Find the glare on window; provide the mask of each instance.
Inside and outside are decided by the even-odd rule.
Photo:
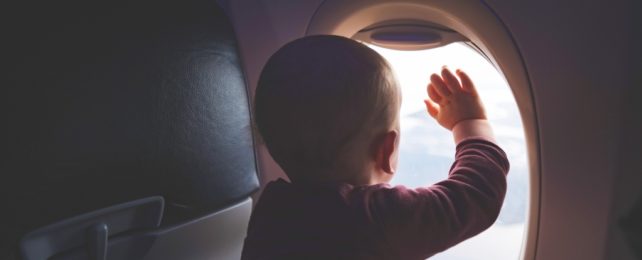
[[[369,45],[389,61],[402,88],[403,101],[401,108],[401,138],[398,171],[390,184],[411,187],[427,186],[445,179],[454,158],[455,145],[450,132],[439,125],[428,115],[423,100],[427,98],[426,89],[431,74],[440,71],[442,66],[446,65],[453,70],[459,68],[467,72],[474,82],[485,106],[489,120],[495,132],[497,141],[507,154],[511,165],[508,177],[508,189],[504,204],[498,219],[494,225],[482,233],[451,248],[430,259],[498,259],[518,259],[524,230],[528,188],[528,171],[524,133],[519,112],[511,91],[502,75],[478,52],[461,43],[457,43],[433,49],[418,51],[401,51],[386,49]]]

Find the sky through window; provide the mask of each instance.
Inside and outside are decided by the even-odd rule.
[[[444,64],[453,70],[459,68],[467,72],[475,84],[486,108],[487,114],[499,144],[507,153],[511,166],[508,178],[508,189],[506,198],[499,217],[493,226],[479,235],[461,243],[431,258],[439,260],[496,259],[494,260],[518,259],[523,236],[528,198],[528,169],[524,133],[519,112],[511,91],[504,78],[487,60],[474,50],[460,42],[433,49],[418,51],[401,51],[386,49],[369,45],[389,61],[402,88],[403,100],[401,110],[401,133],[399,165],[391,184],[412,187],[426,186],[445,179],[454,158],[455,146],[450,132],[440,126],[427,114],[423,100],[427,98],[426,89],[430,74],[438,72]]]

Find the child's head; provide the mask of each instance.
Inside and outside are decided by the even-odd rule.
[[[400,90],[388,64],[379,54],[361,43],[339,36],[320,35],[302,38],[286,44],[269,59],[261,74],[255,96],[255,118],[258,129],[271,155],[293,182],[345,181],[359,184],[385,181],[389,180],[396,166],[396,156],[399,128],[398,117],[401,100]]]

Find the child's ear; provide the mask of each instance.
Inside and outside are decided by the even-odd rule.
[[[395,130],[391,130],[381,135],[375,142],[375,159],[377,167],[384,172],[389,174],[393,174],[396,168],[397,158],[396,150],[399,133]]]

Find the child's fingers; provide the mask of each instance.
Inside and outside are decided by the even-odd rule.
[[[442,97],[448,97],[451,93],[446,84],[439,75],[435,74],[432,74],[430,78],[431,82],[431,83],[434,87],[435,91]]]
[[[476,89],[472,81],[468,75],[463,71],[459,69],[456,72],[460,79],[462,84],[462,89],[463,89],[468,92],[476,95],[477,94]]]
[[[451,93],[455,93],[461,91],[461,86],[457,78],[452,74],[448,68],[444,66],[441,73],[443,79],[446,84],[451,92]]]
[[[424,100],[424,101],[426,105],[428,112],[430,116],[436,119],[438,115],[439,111],[439,108],[437,104],[436,104],[432,101],[428,99]]]
[[[436,103],[440,103],[442,99],[442,97],[437,93],[433,84],[429,84],[427,90],[429,98]]]

